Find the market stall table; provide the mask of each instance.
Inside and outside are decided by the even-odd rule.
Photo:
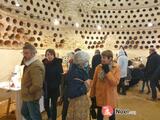
[[[11,98],[11,97],[15,97],[16,103],[16,120],[24,120],[24,118],[22,118],[21,112],[21,108],[22,102],[20,92],[21,88],[20,86],[18,87],[11,87],[10,82],[8,81],[4,82],[0,82],[0,88],[1,90],[5,90],[5,92],[1,93],[0,96],[0,101]],[[42,112],[44,111],[43,102],[43,96],[40,100],[40,111]]]

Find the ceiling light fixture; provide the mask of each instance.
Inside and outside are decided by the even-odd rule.
[[[23,5],[19,4],[22,3],[18,0],[15,0],[15,4],[16,2],[15,6],[17,7],[21,7]]]
[[[75,25],[75,27],[79,28],[78,27],[80,26],[79,23],[76,22]]]
[[[97,29],[100,30],[103,28],[99,25],[97,25]]]
[[[59,22],[56,18],[54,21],[54,25],[59,25]]]
[[[148,23],[148,27],[152,27],[153,25],[153,23]]]

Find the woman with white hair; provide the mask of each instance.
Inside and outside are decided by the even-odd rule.
[[[66,78],[67,82],[67,96],[69,100],[69,104],[67,116],[67,120],[88,120],[89,118],[89,109],[90,105],[89,104],[89,100],[86,94],[88,94],[87,93],[89,89],[90,79],[89,81],[89,76],[85,68],[87,65],[88,67],[89,56],[86,52],[80,51],[79,51],[74,55],[73,62],[73,63],[67,74]]]

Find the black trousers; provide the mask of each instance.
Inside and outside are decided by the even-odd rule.
[[[104,116],[102,114],[102,107],[98,107],[97,110],[98,110],[97,113],[97,120],[103,120]],[[112,116],[109,117],[109,120],[115,120],[115,109],[112,110],[114,111]]]
[[[117,92],[120,94],[126,94],[125,79],[126,78],[121,78],[119,83],[117,87]]]
[[[158,88],[160,91],[160,87],[159,80],[151,80],[150,83],[152,94],[152,98],[155,99],[157,98],[157,92],[156,88]]]
[[[148,92],[150,92],[149,81],[150,80],[143,80],[142,87],[141,91],[144,92],[145,84],[147,86]]]
[[[51,119],[52,120],[56,120],[57,118],[57,103],[58,95],[54,95],[54,92],[53,95],[49,95],[49,96],[44,98],[44,107],[47,113],[49,119],[50,117]],[[51,102],[51,107],[50,105]]]
[[[62,113],[62,120],[66,120],[67,113],[68,109],[69,102],[67,96],[64,96],[63,104]]]

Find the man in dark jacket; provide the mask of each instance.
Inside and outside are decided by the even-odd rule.
[[[158,82],[156,81],[158,80],[153,79],[154,77],[153,76],[155,72],[160,64],[160,57],[157,53],[155,49],[156,48],[151,47],[149,50],[150,55],[148,57],[146,65],[145,73],[145,77],[149,79],[147,80],[150,80],[150,84],[152,93],[152,99],[150,99],[155,101],[157,99],[157,95],[156,88]]]
[[[97,66],[97,65],[101,64],[101,57],[100,52],[101,51],[97,50],[96,49],[95,54],[92,59],[92,68],[91,77],[93,80],[93,77],[95,70]]]

